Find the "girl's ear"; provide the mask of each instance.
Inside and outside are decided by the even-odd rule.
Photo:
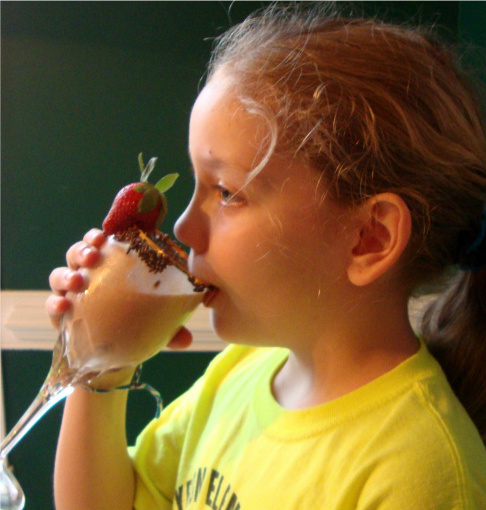
[[[364,286],[374,281],[389,270],[397,261],[407,246],[411,233],[411,215],[408,207],[401,197],[393,193],[382,193],[373,197],[360,206],[358,217],[362,219],[358,223],[359,234],[352,248],[351,259],[347,272],[350,282],[357,286]]]

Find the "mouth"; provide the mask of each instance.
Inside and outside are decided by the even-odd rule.
[[[203,304],[205,307],[209,307],[211,303],[218,293],[218,288],[215,287],[211,287],[205,294],[203,300]]]
[[[210,304],[219,292],[219,289],[213,285],[209,283],[211,281],[202,276],[203,271],[201,271],[200,264],[195,262],[194,252],[190,249],[188,256],[188,267],[189,271],[198,281],[203,282],[206,288],[204,294],[202,303],[205,307],[209,307]]]

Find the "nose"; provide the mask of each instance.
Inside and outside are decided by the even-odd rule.
[[[198,205],[194,197],[193,198],[187,208],[177,220],[174,227],[174,234],[179,241],[192,249],[196,253],[203,253],[207,250],[208,242],[208,221],[205,214]]]

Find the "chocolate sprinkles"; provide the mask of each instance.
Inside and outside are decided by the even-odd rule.
[[[136,228],[130,228],[125,231],[115,234],[114,237],[118,242],[129,242],[127,253],[134,250],[142,261],[146,264],[150,272],[157,273],[161,272],[169,265],[173,265],[185,273],[193,286],[195,292],[201,292],[206,291],[208,287],[200,280],[189,273],[187,266],[187,254],[166,234],[159,232],[148,234]]]

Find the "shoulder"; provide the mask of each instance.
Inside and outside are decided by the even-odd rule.
[[[439,483],[441,473],[449,471],[451,484],[460,503],[456,508],[467,509],[486,508],[486,448],[474,424],[442,374],[438,377],[423,381],[417,385],[416,391],[423,404],[424,411],[421,432],[421,440],[428,455],[433,461],[432,467]]]
[[[486,449],[477,429],[449,384],[446,377],[439,364],[427,350],[426,361],[432,367],[429,375],[418,380],[413,385],[413,393],[417,400],[415,405],[423,411],[418,419],[418,424],[421,428],[423,442],[427,440],[438,443],[442,454],[449,456],[455,465],[465,467],[472,460],[482,463],[486,477]]]
[[[475,510],[486,508],[486,449],[477,430],[451,388],[439,365],[429,353],[425,352],[422,357],[422,370],[416,379],[411,381],[410,387],[390,403],[382,424],[389,424],[381,438],[383,450],[379,467],[374,474],[372,488],[381,487],[395,503],[406,501],[410,504],[401,508],[415,508]]]
[[[355,484],[362,508],[404,509],[419,508],[423,510],[478,510],[486,508],[486,450],[477,430],[453,392],[440,366],[423,344],[419,352],[392,371],[341,399],[342,420],[332,429],[340,438],[336,441],[334,469],[339,465]],[[350,459],[360,460],[350,464]],[[337,407],[340,402],[335,402],[333,409]]]

